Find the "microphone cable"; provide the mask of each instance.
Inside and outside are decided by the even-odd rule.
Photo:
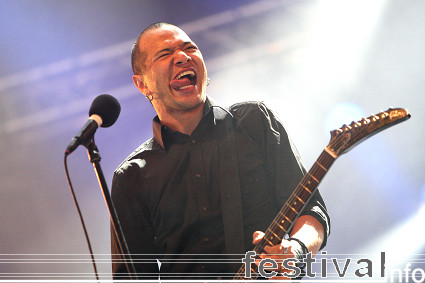
[[[74,203],[76,207],[85,236],[89,251],[95,275],[97,281],[99,281],[98,273],[90,241],[84,221],[78,202],[76,198],[74,190],[70,179],[68,170],[67,159],[68,155],[66,154],[65,153],[64,160],[64,165],[66,177],[71,193]]]

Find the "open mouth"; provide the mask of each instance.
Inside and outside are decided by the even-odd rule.
[[[192,70],[188,70],[181,73],[174,79],[170,82],[170,84],[174,89],[179,90],[183,90],[192,87],[196,85],[197,79],[196,73]]]

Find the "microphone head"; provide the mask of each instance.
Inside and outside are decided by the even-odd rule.
[[[102,119],[103,123],[102,123],[101,127],[109,127],[113,125],[117,119],[120,113],[121,109],[120,104],[117,99],[110,95],[106,94],[103,94],[96,97],[93,101],[89,111],[89,116],[95,114],[99,115]]]

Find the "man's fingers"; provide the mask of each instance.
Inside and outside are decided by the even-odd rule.
[[[254,245],[259,243],[262,239],[264,237],[264,233],[260,231],[255,231],[253,234],[253,243]]]
[[[291,245],[289,241],[285,240],[283,240],[280,245],[272,246],[265,246],[264,251],[269,254],[286,254],[291,253],[291,248],[290,250]]]

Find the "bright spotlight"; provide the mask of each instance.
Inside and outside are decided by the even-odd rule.
[[[413,264],[418,261],[417,257],[423,257],[423,249],[425,246],[425,202],[422,202],[416,214],[406,221],[393,229],[385,232],[385,235],[376,239],[373,243],[366,247],[359,253],[368,254],[378,254],[381,252],[386,252],[386,266],[387,274],[390,274],[394,270],[401,268],[409,264]]]

